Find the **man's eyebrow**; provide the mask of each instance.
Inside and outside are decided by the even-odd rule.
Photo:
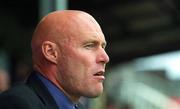
[[[84,44],[87,43],[94,43],[98,44],[99,43],[103,46],[105,47],[107,44],[106,40],[102,40],[102,42],[100,39],[100,41],[96,38],[88,38],[90,39],[86,39],[84,40]]]
[[[90,40],[85,41],[85,43],[99,43],[99,41],[94,39],[90,39]],[[105,42],[104,40],[101,45],[106,46],[107,44],[106,40]]]

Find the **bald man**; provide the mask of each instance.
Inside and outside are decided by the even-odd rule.
[[[34,73],[33,71],[27,80],[26,84],[21,84],[14,87],[0,96],[0,109],[77,109],[76,105],[81,96],[88,97],[96,97],[100,95],[103,91],[103,82],[105,78],[104,76],[106,63],[108,64],[109,58],[105,51],[106,41],[103,33],[99,25],[96,21],[92,16],[85,12],[73,10],[65,10],[61,11],[56,11],[49,14],[42,19],[38,25],[33,35],[31,44],[32,46],[32,53]]]

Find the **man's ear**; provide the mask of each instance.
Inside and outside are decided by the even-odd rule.
[[[44,41],[42,45],[42,52],[45,58],[49,61],[53,63],[57,64],[58,53],[57,49],[57,45],[55,43],[48,41]]]

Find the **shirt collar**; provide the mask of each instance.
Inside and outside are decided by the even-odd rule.
[[[60,109],[75,109],[75,105],[70,100],[63,92],[50,81],[42,75],[39,73],[37,73],[37,75],[43,83],[50,93],[54,99],[57,104],[59,108]]]

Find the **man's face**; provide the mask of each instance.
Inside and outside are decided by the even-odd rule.
[[[60,84],[65,91],[71,96],[79,97],[82,96],[91,97],[95,97],[101,94],[103,90],[103,80],[106,78],[104,77],[105,67],[106,64],[109,60],[109,58],[104,49],[105,49],[106,43],[104,36],[100,28],[97,24],[91,23],[86,23],[71,30],[76,30],[69,33],[67,40],[63,45],[63,46],[60,51],[60,56],[58,62],[59,76],[58,76],[60,80]],[[72,33],[75,32],[77,33]]]

